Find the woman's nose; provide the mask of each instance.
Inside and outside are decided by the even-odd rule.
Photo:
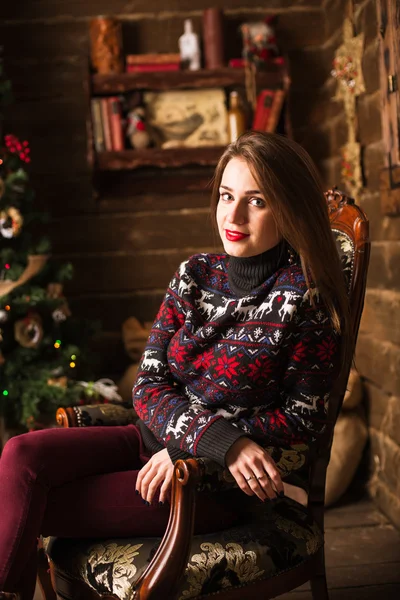
[[[242,224],[246,222],[246,214],[245,207],[239,202],[233,202],[229,208],[228,216],[228,221],[233,224]]]

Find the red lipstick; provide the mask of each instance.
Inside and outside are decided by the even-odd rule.
[[[227,240],[233,242],[240,241],[250,236],[248,235],[250,234],[245,234],[240,232],[227,230],[225,228],[225,233]]]

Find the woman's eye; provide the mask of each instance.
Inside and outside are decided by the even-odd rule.
[[[232,198],[232,196],[228,193],[225,192],[220,194],[220,199],[224,201],[230,201]]]
[[[252,198],[250,201],[251,204],[257,207],[264,207],[265,205],[265,201],[260,198],[254,197],[256,198]]]

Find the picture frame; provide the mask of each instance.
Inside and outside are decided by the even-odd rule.
[[[144,92],[144,102],[146,110],[146,121],[156,146],[164,148],[182,147],[217,146],[226,145],[228,141],[226,96],[223,88],[210,88],[198,90],[178,90],[155,92]]]

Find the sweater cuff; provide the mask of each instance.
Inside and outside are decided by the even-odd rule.
[[[225,459],[226,454],[230,448],[236,441],[238,439],[247,435],[243,430],[235,427],[224,418],[220,418],[212,423],[202,435],[197,445],[196,454],[198,456],[209,458],[226,468]]]
[[[167,443],[167,449],[170,459],[174,465],[176,461],[180,459],[185,460],[191,458],[193,458],[193,455],[181,449],[176,447],[169,443]]]
[[[149,428],[145,424],[140,418],[136,424],[139,427],[142,438],[143,443],[145,447],[150,453],[152,455],[162,450],[164,447],[157,439]]]

